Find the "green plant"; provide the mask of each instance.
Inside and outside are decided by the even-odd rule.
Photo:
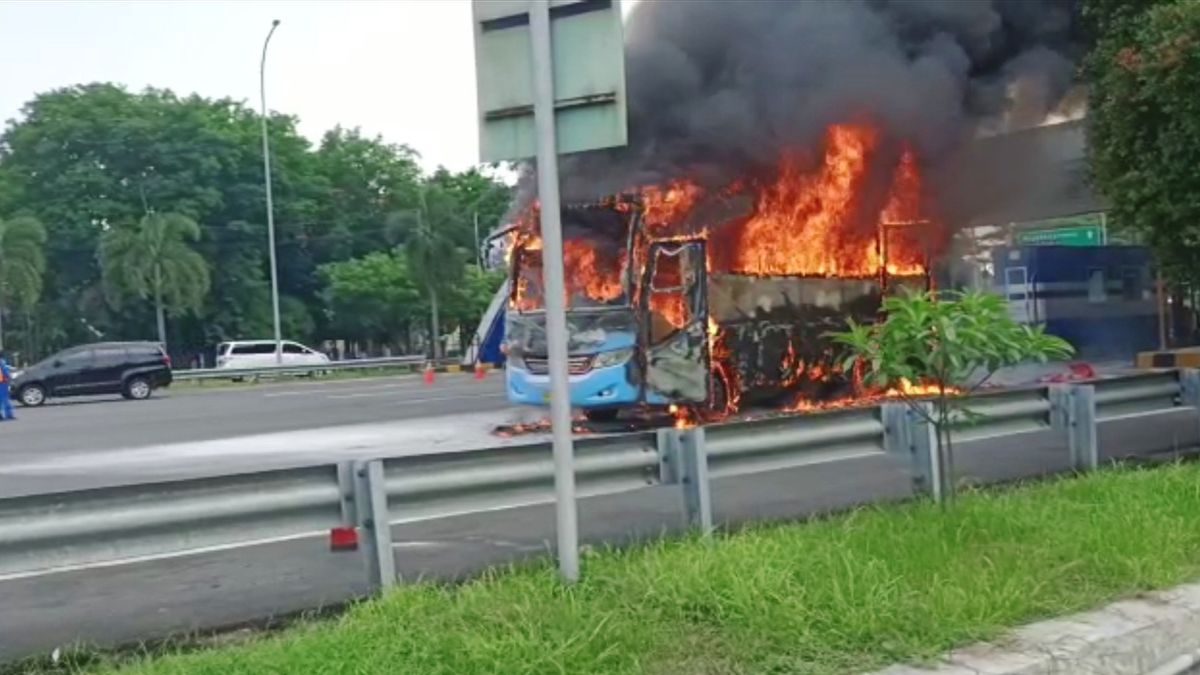
[[[45,262],[44,248],[47,238],[46,230],[37,219],[25,216],[6,220],[0,219],[0,350],[4,347],[3,317],[5,312],[15,306],[28,310],[36,303],[42,291]]]
[[[117,226],[106,232],[102,238],[99,252],[107,297],[112,305],[118,306],[127,298],[152,299],[155,305],[159,342],[166,346],[165,312],[172,311],[199,310],[210,285],[209,269],[203,257],[188,244],[200,239],[200,229],[196,222],[180,214],[146,214],[135,227]]]
[[[944,293],[912,292],[883,300],[884,320],[873,324],[857,324],[851,320],[847,331],[833,334],[834,341],[848,348],[843,364],[845,372],[861,372],[864,384],[885,388],[895,388],[911,409],[935,427],[939,460],[946,477],[953,477],[952,425],[973,416],[964,394],[970,394],[989,380],[998,369],[1024,362],[1068,357],[1075,351],[1065,340],[1045,333],[1042,326],[1023,325],[1011,319],[1003,299],[990,293],[949,291]],[[921,401],[906,393],[902,382],[931,384],[935,387],[932,413]]]

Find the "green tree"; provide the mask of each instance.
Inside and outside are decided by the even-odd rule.
[[[386,143],[381,137],[365,138],[358,129],[348,130],[338,127],[325,134],[315,155],[316,169],[324,184],[319,210],[319,227],[314,229],[313,236],[319,238],[315,247],[317,260],[323,262],[362,256],[371,251],[379,250],[388,215],[400,210],[416,208],[421,177],[417,153],[408,146]]]
[[[491,270],[481,269],[475,262],[466,265],[462,279],[450,289],[447,299],[446,315],[450,322],[457,326],[465,345],[470,338],[470,333],[478,324],[505,278],[505,270]]]
[[[6,220],[0,219],[0,350],[4,350],[4,317],[6,312],[13,308],[20,308],[28,311],[35,305],[41,295],[45,268],[44,246],[48,235],[41,223],[32,217],[24,216]]]
[[[471,261],[478,260],[480,244],[485,236],[496,229],[507,212],[512,200],[512,189],[503,183],[475,168],[455,173],[439,167],[428,179],[428,183],[441,191],[456,202],[464,217],[455,222],[452,230],[446,233],[456,246],[472,251]]]
[[[395,213],[389,218],[389,238],[402,243],[408,263],[414,278],[418,280],[429,304],[432,353],[434,360],[442,358],[441,334],[442,328],[439,313],[440,297],[462,277],[464,256],[451,237],[452,232],[462,229],[468,217],[463,207],[452,192],[435,183],[425,183],[420,192],[417,208]]]
[[[202,229],[196,248],[206,259],[212,272],[212,297],[199,312],[180,318],[179,334],[190,343],[268,333],[270,310],[266,279],[267,241],[259,115],[238,101],[179,96],[153,88],[135,94],[113,84],[95,83],[41,93],[23,107],[20,119],[9,124],[0,138],[0,200],[7,202],[6,213],[29,212],[48,226],[47,265],[55,273],[47,278],[46,299],[58,324],[47,339],[69,342],[95,338],[90,326],[109,336],[135,335],[146,319],[136,311],[117,311],[93,298],[103,297],[102,273],[95,254],[104,232],[120,224],[134,222],[147,212],[178,213],[196,221]],[[308,141],[296,131],[296,118],[272,114],[269,125],[282,293],[306,303],[309,315],[319,304],[316,262],[322,240],[317,202],[324,185]]]
[[[1200,4],[1192,2],[1164,3],[1093,2],[1089,5],[1099,28],[1105,30],[1088,58],[1086,70],[1091,81],[1088,123],[1088,152],[1093,181],[1112,202],[1111,219],[1115,225],[1138,232],[1153,247],[1164,271],[1176,281],[1193,284],[1200,282],[1200,173],[1194,169],[1200,161],[1200,102],[1194,94],[1200,86]]]
[[[360,258],[326,264],[321,267],[321,274],[325,282],[324,295],[330,318],[330,326],[339,332],[339,336],[359,340],[375,340],[395,344],[406,341],[411,320],[420,313],[420,293],[403,252],[391,252],[374,252]]]
[[[147,214],[133,227],[115,226],[103,235],[99,251],[107,298],[116,307],[129,298],[150,299],[154,302],[159,341],[166,346],[165,312],[199,311],[209,287],[210,279],[207,263],[189,244],[200,238],[200,230],[196,222],[180,214]]]
[[[1026,362],[1068,357],[1074,350],[1065,340],[1044,333],[1041,326],[1033,327],[1015,322],[1009,315],[1003,299],[993,294],[973,291],[946,293],[940,299],[932,293],[914,293],[886,298],[883,305],[886,318],[878,323],[862,325],[851,322],[847,331],[833,334],[834,340],[847,348],[843,368],[845,372],[861,371],[865,385],[904,391],[901,381],[936,385],[932,413],[917,400],[905,395],[903,400],[936,429],[939,463],[953,486],[953,454],[951,431],[955,424],[972,418],[965,397],[987,382],[999,368]]]

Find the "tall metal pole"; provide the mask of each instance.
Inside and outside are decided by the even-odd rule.
[[[549,6],[548,0],[531,0],[529,10],[534,76],[534,104],[537,138],[537,175],[541,233],[543,241],[543,266],[551,401],[551,420],[555,471],[557,546],[560,574],[566,582],[576,582],[579,576],[578,539],[567,361],[567,329],[565,311],[563,253],[554,111],[554,94]]]
[[[273,202],[266,99],[265,90],[265,64],[269,42],[280,22],[276,19],[264,41],[260,66],[261,121],[264,173],[269,250],[275,354],[276,364],[282,364],[282,344],[275,234],[273,211]]]
[[[477,209],[473,211],[474,235],[474,240],[477,265],[481,272],[483,269],[483,255],[479,238],[479,226],[478,211]]]

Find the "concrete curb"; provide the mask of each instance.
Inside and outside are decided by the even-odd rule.
[[[1119,601],[1101,609],[1036,623],[1019,628],[997,642],[973,645],[947,654],[940,665],[925,667],[898,665],[879,671],[875,675],[1143,675],[1151,672],[1176,673],[1170,664],[1200,649],[1200,587],[1200,583],[1145,594],[1137,599]]]

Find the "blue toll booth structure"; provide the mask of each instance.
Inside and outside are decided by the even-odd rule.
[[[1069,341],[1081,356],[1089,358],[1132,358],[1137,352],[1154,348],[1157,343],[1157,313],[1150,250],[1139,246],[1008,246],[993,250],[996,291],[1007,299],[1011,315],[1020,322],[1045,325],[1047,332]]]
[[[510,291],[510,281],[506,280],[497,291],[478,326],[471,344],[464,354],[461,365],[472,366],[476,361],[497,366],[503,365],[505,357],[500,348],[504,338],[505,311]]]

